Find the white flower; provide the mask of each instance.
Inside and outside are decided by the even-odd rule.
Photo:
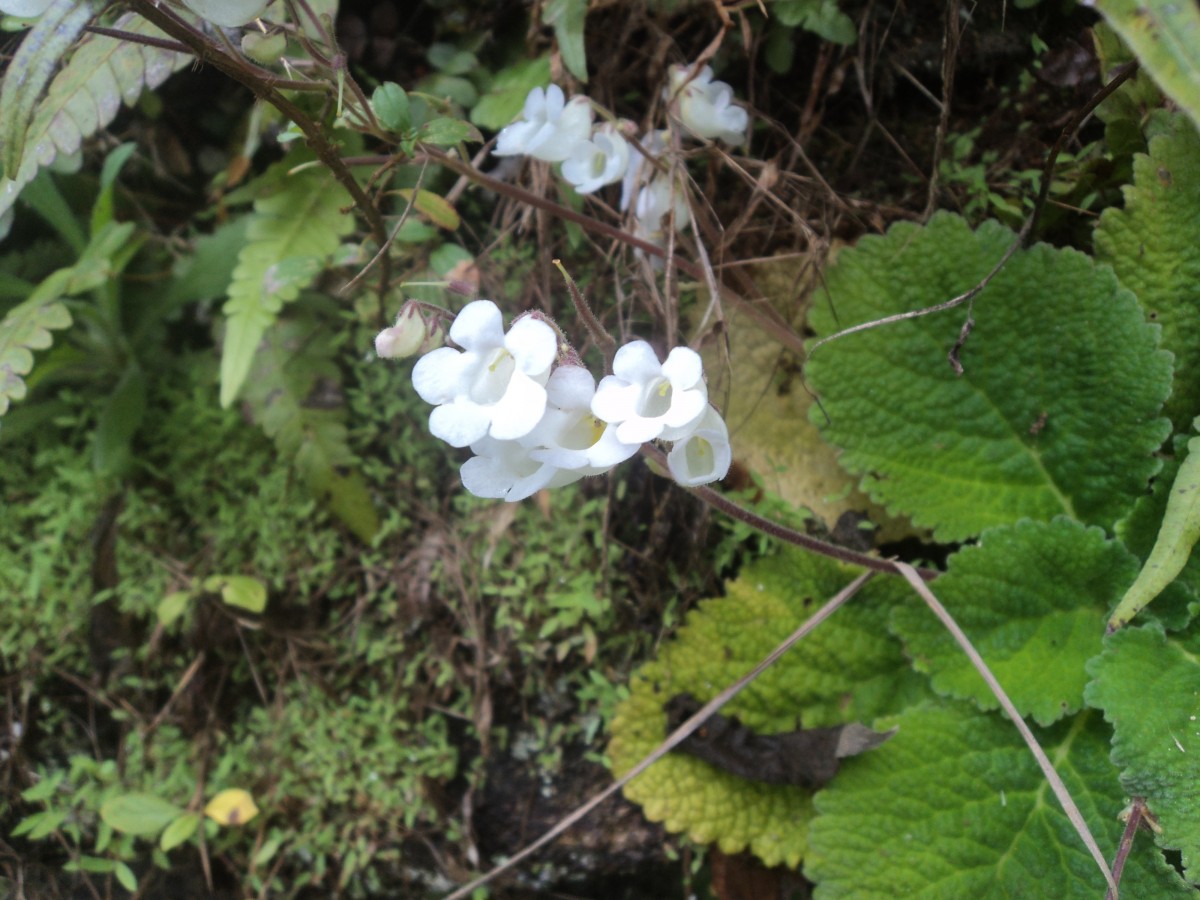
[[[471,493],[480,497],[516,502],[528,498],[541,489],[562,486],[583,478],[587,473],[581,470],[564,469],[532,459],[527,448],[519,441],[500,441],[490,437],[485,437],[471,444],[471,450],[476,454],[460,467],[460,476],[464,487]]]
[[[448,336],[465,351],[443,346],[419,359],[413,370],[413,385],[422,399],[436,406],[430,417],[430,431],[456,448],[470,445],[488,435],[498,440],[513,440],[527,435],[540,422],[548,401],[545,388],[557,351],[557,334],[548,324],[533,317],[519,318],[505,335],[500,311],[492,301],[480,300],[467,304],[452,324]]]
[[[526,155],[549,162],[560,162],[571,156],[577,145],[587,141],[590,135],[593,115],[590,103],[585,96],[576,96],[567,104],[561,88],[552,84],[546,90],[536,86],[527,96],[521,117],[500,131],[493,154],[499,156]]]
[[[579,194],[589,194],[604,186],[619,181],[624,177],[630,162],[630,145],[614,123],[605,123],[594,131],[590,140],[577,144],[570,157],[563,162],[562,169],[563,178],[573,185]]]
[[[601,380],[590,407],[600,420],[618,425],[615,437],[623,444],[638,444],[655,439],[676,440],[689,434],[707,407],[707,389],[703,379],[702,363],[698,354],[687,348],[675,348],[661,365],[652,347],[644,341],[634,341],[618,350],[613,363],[614,374]]]
[[[674,208],[674,225],[677,231],[683,228],[689,223],[689,210],[681,190],[676,190],[669,178],[663,175],[658,175],[647,185],[640,190],[634,207],[635,225],[633,234],[637,237],[661,247],[666,245],[666,228],[665,219]]]
[[[711,67],[705,66],[691,81],[687,81],[691,66],[672,66],[669,72],[669,83],[663,94],[669,100],[678,96],[678,113],[681,123],[695,136],[706,139],[719,139],[731,145],[738,145],[745,141],[749,118],[746,110],[733,104],[733,89],[724,82],[712,81],[713,73]]]
[[[50,0],[1,0],[0,5],[0,13],[15,17],[32,19],[40,16],[50,7]]]
[[[720,480],[726,476],[732,461],[732,453],[727,427],[719,413],[710,404],[690,435],[676,441],[668,456],[668,467],[676,482],[688,488]]]

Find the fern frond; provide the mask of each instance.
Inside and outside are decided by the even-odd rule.
[[[43,282],[28,299],[10,311],[0,323],[0,417],[6,413],[12,400],[23,400],[27,389],[24,377],[32,370],[33,358],[32,351],[48,348],[52,342],[51,330],[61,330],[72,325],[71,316],[61,299],[72,273],[68,268],[56,272]]]

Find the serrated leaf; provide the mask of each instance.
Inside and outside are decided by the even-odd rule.
[[[1194,3],[1180,3],[1173,0],[1094,0],[1094,6],[1135,52],[1139,61],[1169,97],[1188,113],[1194,123],[1200,126],[1200,8]]]
[[[213,797],[205,807],[204,814],[222,826],[244,825],[259,814],[259,810],[249,792],[243,789],[232,788],[223,790]]]
[[[851,570],[811,554],[787,552],[751,565],[727,589],[727,597],[703,602],[655,661],[640,668],[632,680],[630,697],[616,710],[608,752],[615,775],[627,771],[666,737],[664,704],[679,693],[690,693],[704,703],[742,676],[852,578]],[[919,688],[884,627],[885,607],[862,592],[722,709],[756,731],[768,735],[796,729],[798,721],[807,728],[863,720],[900,708]],[[690,756],[674,753],[661,760],[626,788],[626,796],[642,805],[647,817],[702,843],[717,842],[725,852],[734,853],[748,848],[768,864],[796,865],[805,853],[812,792],[802,788],[747,781]]]
[[[498,130],[511,123],[521,111],[526,97],[534,87],[544,86],[550,82],[550,61],[548,55],[531,60],[523,61],[507,67],[498,73],[478,103],[471,109],[470,118],[475,125],[491,130]]]
[[[1179,431],[1189,430],[1193,418],[1200,413],[1200,243],[1194,237],[1200,230],[1200,133],[1182,116],[1172,116],[1170,131],[1150,139],[1148,155],[1140,154],[1134,158],[1134,184],[1124,187],[1125,208],[1110,208],[1103,213],[1095,233],[1097,260],[1111,264],[1122,284],[1134,292],[1152,321],[1162,326],[1162,346],[1175,354],[1174,388],[1164,410]]]
[[[247,399],[259,423],[284,455],[291,457],[313,493],[330,507],[331,511],[364,541],[370,541],[380,525],[361,475],[349,469],[357,462],[348,445],[344,410],[337,388],[339,377],[328,332],[309,319],[283,320],[272,329],[254,360],[253,376],[248,384]],[[316,398],[322,391],[332,394],[327,398]]]
[[[453,231],[459,227],[460,217],[451,203],[436,193],[426,190],[401,189],[397,192],[407,201],[411,202],[416,209],[425,215],[436,225],[442,228]]]
[[[941,706],[911,709],[886,722],[899,732],[879,749],[844,762],[835,782],[816,796],[817,817],[812,826],[805,875],[817,883],[815,899],[909,897],[983,900],[1026,897],[1093,900],[1104,895],[1106,882],[1058,804],[1030,752],[1011,723],[996,715],[980,713],[962,704],[948,702]],[[1127,800],[1108,761],[1108,732],[1096,714],[1084,713],[1038,735],[1107,858],[1113,858],[1122,828],[1117,816]],[[1121,880],[1121,896],[1164,898],[1190,896],[1190,889],[1143,838],[1136,843]]]
[[[184,810],[169,802],[154,795],[143,793],[131,793],[111,798],[101,806],[100,815],[104,822],[117,831],[138,836],[157,834],[173,820],[182,814]]]
[[[1116,632],[1106,639],[1104,652],[1089,667],[1094,679],[1087,687],[1087,703],[1103,710],[1105,719],[1113,725],[1112,761],[1121,768],[1121,785],[1130,796],[1143,797],[1162,830],[1156,839],[1161,847],[1179,850],[1189,879],[1195,879],[1200,858],[1200,680],[1200,642],[1195,634],[1167,637],[1157,623]]]
[[[187,841],[197,830],[202,820],[201,816],[196,813],[188,812],[173,821],[162,833],[159,844],[160,849],[165,853]]]
[[[584,35],[585,23],[588,4],[587,0],[545,0],[542,17],[545,23],[553,26],[563,63],[571,74],[584,83],[588,82]]]
[[[930,315],[844,337],[816,352],[806,366],[810,384],[818,391],[831,422],[823,427],[827,440],[844,449],[840,461],[851,472],[863,475],[863,488],[892,512],[908,513],[916,524],[931,526],[938,541],[957,541],[1024,517],[1045,520],[1061,515],[1108,528],[1127,511],[1160,464],[1151,455],[1169,433],[1169,421],[1156,417],[1170,389],[1171,357],[1157,348],[1158,330],[1146,323],[1133,295],[1120,286],[1112,272],[1077,252],[1039,245],[1017,253],[974,302],[976,325],[963,352],[964,375],[957,377],[945,359],[961,332],[965,310]],[[939,304],[973,287],[1007,251],[1014,234],[993,221],[974,232],[958,217],[941,212],[923,228],[905,222],[842,253],[827,275],[828,297],[815,303],[809,322],[820,337],[861,322]],[[814,422],[825,424],[820,410],[813,411]]]
[[[226,315],[225,341],[222,349],[220,403],[229,407],[242,388],[263,337],[285,304],[294,300],[319,272],[325,261],[337,250],[341,237],[353,229],[353,218],[341,211],[352,201],[342,185],[324,168],[309,168],[280,180],[279,169],[290,169],[296,162],[290,159],[263,176],[270,186],[267,194],[257,200],[247,228],[246,243],[240,252],[229,288],[229,298],[223,309]]]
[[[84,37],[62,70],[55,76],[45,97],[40,103],[26,132],[25,149],[19,169],[14,179],[3,179],[0,188],[0,217],[9,210],[22,190],[42,167],[49,165],[60,155],[70,155],[79,150],[83,140],[109,124],[124,103],[131,106],[145,90],[157,88],[169,75],[192,62],[191,55],[110,38],[89,35]],[[111,28],[164,40],[166,35],[146,20],[129,12],[110,24]]]
[[[1107,613],[1137,572],[1137,560],[1119,543],[1105,538],[1104,532],[1062,518],[1049,523],[1027,521],[985,531],[976,545],[962,549],[950,558],[948,570],[933,586],[938,597],[970,639],[1023,716],[1031,716],[1044,727],[1082,708],[1087,663],[1099,650]],[[893,608],[891,626],[918,670],[931,675],[933,689],[943,695],[970,700],[985,711],[999,708],[998,702],[944,626],[924,606],[910,600]]]
[[[60,299],[68,284],[71,274],[68,268],[54,273],[39,285],[31,297],[10,311],[0,323],[0,417],[7,411],[11,401],[23,399],[26,393],[24,377],[31,371],[33,363],[32,351],[48,348],[52,342],[51,330],[60,330],[72,325],[71,315]]]

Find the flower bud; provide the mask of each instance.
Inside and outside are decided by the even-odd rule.
[[[376,355],[381,358],[403,358],[415,355],[438,337],[441,329],[430,329],[421,313],[419,303],[409,300],[401,309],[394,325],[380,332],[375,339]]]

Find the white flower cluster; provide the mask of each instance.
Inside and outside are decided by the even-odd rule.
[[[536,313],[520,316],[505,333],[501,311],[489,300],[476,300],[464,307],[449,329],[449,337],[461,349],[442,347],[425,354],[413,368],[413,385],[420,397],[435,406],[429,418],[431,433],[455,447],[469,447],[474,454],[460,469],[463,486],[477,496],[517,502],[542,489],[568,484],[587,476],[600,474],[634,455],[643,442],[657,440],[674,442],[667,459],[670,472],[678,483],[691,487],[724,478],[731,464],[731,450],[725,421],[709,403],[699,354],[687,348],[675,348],[662,363],[648,343],[635,340],[616,351],[612,374],[598,384],[569,346],[561,346],[558,331]]]
[[[665,172],[627,140],[633,124],[608,122],[593,126],[592,102],[583,95],[567,100],[558,85],[534,88],[527,97],[520,118],[500,131],[493,153],[498,156],[526,156],[561,165],[561,176],[581,194],[589,194],[609,184],[622,183],[621,212],[633,209],[636,237],[665,247],[667,223],[673,211],[675,228],[681,229],[688,224],[688,206]],[[717,139],[734,146],[744,142],[749,122],[747,111],[733,103],[733,89],[725,82],[713,81],[713,70],[706,65],[692,76],[692,66],[672,66],[664,95],[685,133],[702,139]],[[655,159],[666,150],[668,131],[650,130],[637,141]]]

